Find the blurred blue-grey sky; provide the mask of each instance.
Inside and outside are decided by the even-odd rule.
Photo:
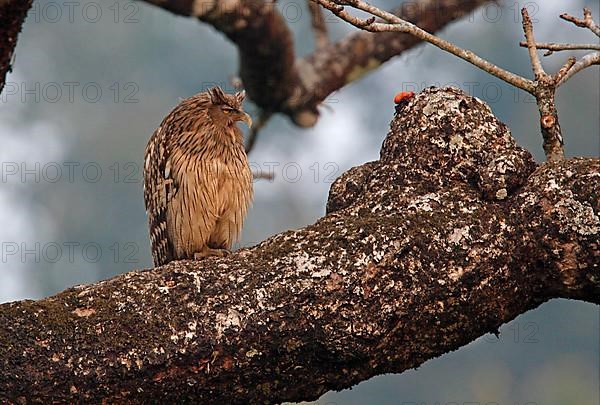
[[[0,191],[0,239],[2,246],[0,302],[51,295],[75,284],[88,283],[151,264],[141,184],[141,165],[145,143],[159,122],[179,101],[215,83],[228,87],[238,68],[236,48],[219,33],[195,20],[176,16],[141,2],[61,1],[35,0],[19,38],[14,69],[0,98],[0,125],[2,176]],[[254,169],[274,170],[275,180],[255,183],[255,200],[242,236],[241,245],[251,245],[276,233],[310,224],[323,214],[330,182],[350,167],[376,159],[393,114],[393,95],[400,90],[418,90],[431,85],[455,85],[488,102],[498,117],[509,125],[518,143],[543,160],[536,104],[528,95],[431,46],[421,45],[327,98],[318,124],[312,129],[298,129],[285,118],[276,115],[264,129],[250,158]],[[480,403],[517,404],[599,404],[600,313],[597,306],[556,299],[504,326],[499,340],[488,335],[464,348],[404,374],[377,377],[350,390],[324,395],[319,404]],[[504,1],[501,8],[491,5],[448,27],[440,35],[517,73],[532,77],[526,51],[516,45],[522,37],[519,9],[526,3],[534,19],[536,38],[540,41],[567,42],[593,42],[593,35],[557,19],[563,11],[578,16],[586,5],[600,21],[598,1],[549,0],[536,2]],[[558,105],[568,156],[600,156],[600,74],[597,68],[582,72],[558,91]],[[276,3],[295,35],[298,56],[313,51],[310,24],[304,0],[282,1]],[[334,40],[354,30],[329,15],[326,22]],[[548,71],[556,71],[569,54],[561,53],[542,59]],[[399,4],[394,1],[373,1],[386,9]],[[249,102],[247,110],[257,112]]]

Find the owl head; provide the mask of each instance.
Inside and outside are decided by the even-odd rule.
[[[210,114],[213,119],[228,126],[234,125],[239,121],[243,121],[247,123],[248,127],[252,127],[252,119],[243,109],[242,104],[245,97],[245,90],[234,94],[226,94],[220,87],[216,86],[208,90],[208,94],[211,101]]]

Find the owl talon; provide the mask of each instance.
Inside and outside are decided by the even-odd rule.
[[[231,251],[230,251],[226,249],[218,249],[210,248],[206,247],[205,249],[200,252],[198,252],[194,253],[194,260],[200,260],[210,256],[223,257],[227,256],[231,254]]]
[[[230,250],[226,249],[212,249],[214,255],[221,257],[225,257],[231,254],[232,253]]]

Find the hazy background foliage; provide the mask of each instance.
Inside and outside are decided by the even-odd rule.
[[[205,25],[138,2],[73,2],[35,0],[19,39],[14,70],[0,99],[1,178],[0,193],[0,240],[2,244],[0,302],[48,296],[75,284],[89,283],[151,264],[141,181],[143,150],[151,132],[180,100],[217,83],[232,91],[229,81],[237,72],[237,50],[219,33]],[[249,246],[276,233],[310,224],[323,214],[330,182],[348,168],[376,158],[394,112],[392,98],[397,91],[420,89],[432,85],[455,85],[488,102],[498,117],[508,124],[519,143],[534,153],[538,160],[543,159],[536,107],[531,97],[430,46],[421,46],[327,98],[321,117],[315,129],[301,130],[279,115],[266,126],[250,158],[255,169],[274,170],[276,180],[256,182],[254,203],[240,244]],[[556,299],[502,327],[500,338],[486,336],[462,349],[403,374],[380,376],[342,393],[330,393],[319,399],[318,404],[447,404],[452,403],[541,404],[599,404],[599,309],[589,304]],[[526,51],[516,45],[522,37],[518,10],[526,3],[535,21],[538,41],[593,42],[592,34],[559,21],[558,15],[565,11],[578,16],[586,5],[600,21],[600,12],[597,1],[540,1],[536,2],[503,2],[503,8],[489,6],[443,31],[443,36],[515,72],[532,77]],[[599,120],[600,84],[598,68],[585,71],[559,90],[558,103],[568,156],[600,156]],[[304,1],[278,1],[278,6],[294,32],[299,56],[312,51],[310,24]],[[328,26],[334,38],[340,38],[353,29],[328,14]],[[556,71],[568,55],[559,53],[543,60],[548,71]],[[376,1],[387,9],[399,3],[394,1]]]

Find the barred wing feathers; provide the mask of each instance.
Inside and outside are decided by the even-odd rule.
[[[171,200],[176,194],[178,190],[178,185],[172,175],[169,159],[170,153],[169,144],[166,140],[166,132],[162,124],[154,133],[145,150],[144,173],[144,200],[149,223],[151,245],[154,265],[159,266],[167,263],[175,259],[175,250],[168,236],[167,217],[167,209]]]

